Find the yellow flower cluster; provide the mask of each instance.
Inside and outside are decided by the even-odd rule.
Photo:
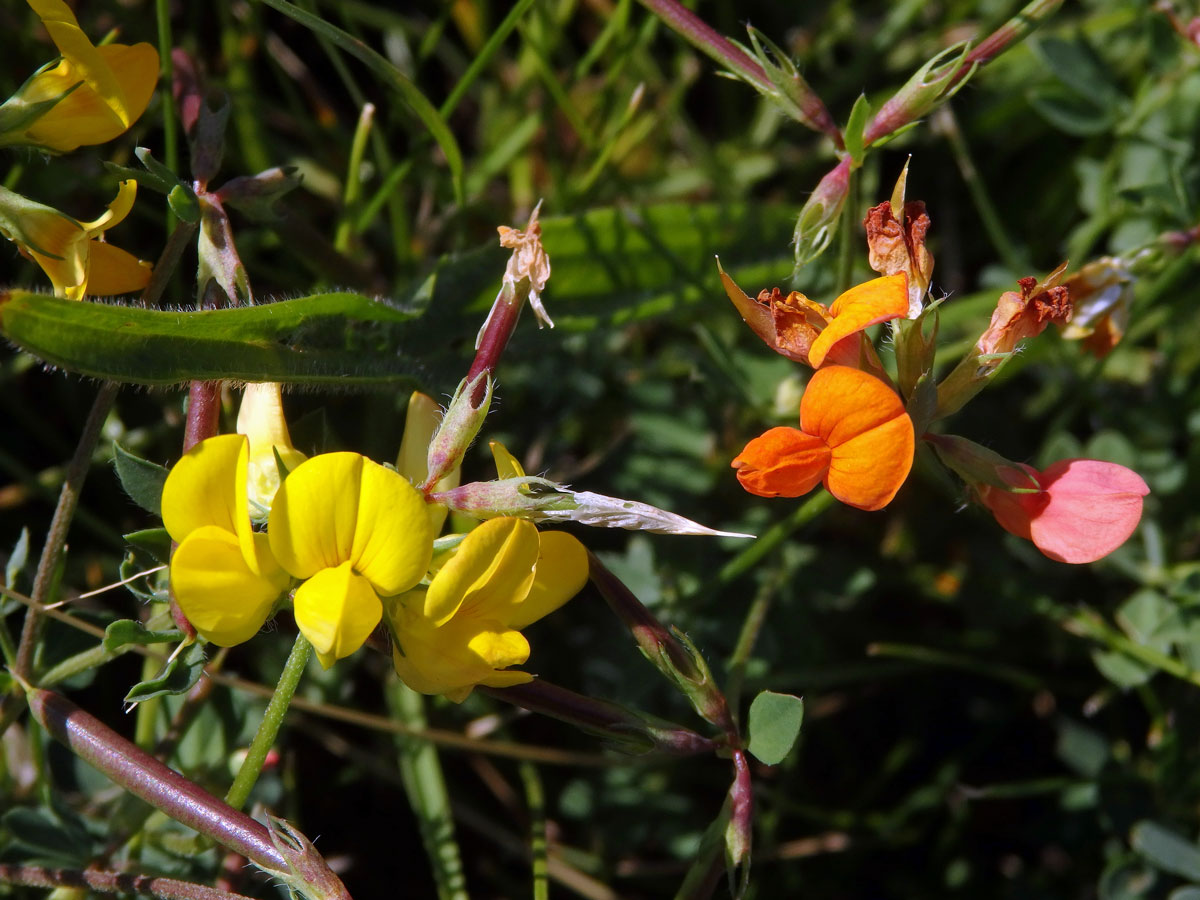
[[[159,77],[159,55],[149,43],[93,45],[64,0],[27,0],[62,56],[33,74],[17,92],[0,106],[0,146],[30,146],[44,152],[65,153],[84,145],[104,144],[128,130],[146,109]],[[21,252],[44,269],[58,296],[75,299],[126,293],[144,288],[150,279],[151,265],[104,241],[104,234],[128,216],[136,195],[136,182],[124,181],[104,214],[86,223],[0,186],[0,233],[17,244]]]
[[[531,649],[520,630],[562,605],[579,591],[587,577],[587,553],[576,539],[564,533],[541,533],[528,521],[508,517],[487,521],[435,556],[435,513],[408,477],[353,452],[334,452],[305,459],[291,445],[275,385],[250,387],[253,414],[238,417],[243,433],[213,437],[193,447],[169,473],[162,496],[163,523],[178,545],[171,562],[171,589],[181,609],[203,637],[223,647],[246,641],[262,627],[286,592],[292,591],[295,621],[325,667],[358,650],[386,615],[397,673],[414,690],[462,701],[476,685],[505,686],[530,681],[531,674],[508,668],[525,662]],[[263,470],[269,465],[282,477],[273,493]],[[437,406],[423,397],[414,406],[432,417]],[[267,531],[256,531],[251,517],[267,520]]]

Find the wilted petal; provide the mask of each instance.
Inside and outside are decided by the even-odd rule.
[[[453,617],[485,617],[504,621],[513,605],[524,600],[530,589],[539,552],[538,532],[533,524],[523,519],[507,517],[487,520],[469,533],[456,550],[454,556],[441,568],[431,584],[425,599],[423,615],[433,626],[441,626]]]
[[[367,578],[354,572],[349,562],[333,568],[323,569],[307,580],[297,589],[294,599],[296,625],[312,645],[323,667],[328,668],[336,661],[358,650],[381,620],[383,607]]]
[[[534,579],[524,600],[515,606],[506,619],[510,628],[521,629],[556,610],[577,594],[587,582],[589,567],[586,548],[575,538],[565,532],[543,531],[538,534],[539,550]]]
[[[211,525],[193,529],[179,545],[171,559],[170,576],[172,591],[182,611],[203,637],[220,646],[232,646],[247,640],[260,630],[290,580],[287,574],[275,564],[263,535],[256,535],[256,556],[261,573],[253,572],[246,562],[237,537],[230,531]]]
[[[748,492],[765,497],[798,497],[810,491],[822,480],[831,459],[830,447],[823,439],[790,427],[775,427],[749,442],[741,453],[732,462],[739,481]]]
[[[855,286],[838,297],[830,308],[833,320],[819,335],[809,352],[809,362],[815,368],[820,368],[834,345],[843,339],[874,324],[907,315],[909,307],[907,280],[904,273],[883,277]]]

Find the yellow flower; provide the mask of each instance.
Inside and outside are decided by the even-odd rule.
[[[80,222],[52,208],[33,201],[0,187],[0,233],[17,243],[21,251],[40,266],[53,283],[56,295],[70,299],[82,299],[85,295],[102,296],[126,293],[144,288],[151,277],[151,266],[123,250],[103,241],[104,233],[125,219],[132,207],[136,194],[136,182],[128,180],[120,183],[118,193],[104,214],[90,222]]]
[[[539,532],[530,521],[508,517],[488,520],[466,535],[426,586],[386,600],[387,621],[393,637],[393,660],[399,677],[412,689],[427,694],[444,694],[457,703],[465,699],[476,685],[503,687],[532,681],[531,673],[506,668],[526,662],[531,648],[520,630],[561,606],[581,589],[589,571],[585,549],[573,536],[560,532]]]
[[[427,571],[432,553],[432,535],[423,497],[400,475],[355,453],[325,453],[301,463],[289,474],[274,496],[268,533],[255,532],[249,516],[248,486],[252,442],[243,434],[210,437],[185,454],[166,479],[162,500],[164,525],[179,545],[171,560],[171,586],[180,608],[204,638],[225,647],[246,641],[260,629],[293,577],[303,580],[294,597],[296,623],[326,668],[359,648],[383,616],[380,595],[400,594],[416,585]]]
[[[67,152],[82,146],[106,143],[126,131],[144,112],[154,91],[159,71],[159,54],[150,44],[94,46],[81,29],[72,11],[63,0],[28,0],[62,55],[59,63],[35,73],[5,106],[9,111],[24,109],[59,98],[58,102],[39,115],[30,110],[35,117],[17,130],[0,136],[0,144],[33,144],[50,151]]]
[[[284,481],[274,499],[269,528],[270,548],[282,567],[303,582],[294,596],[296,622],[326,668],[359,648],[382,618],[381,597],[403,593],[416,585],[424,576],[431,560],[433,535],[423,496],[401,475],[353,452],[321,454],[299,465]]]
[[[282,407],[281,385],[277,383],[252,383],[245,386],[237,420],[237,431],[249,438],[248,477],[248,496],[251,518],[260,520],[267,518],[280,483],[280,471],[276,456],[282,461],[285,472],[290,472],[308,458],[292,445]]]
[[[163,522],[170,535],[179,544],[170,561],[171,588],[181,609],[202,636],[219,646],[231,646],[246,641],[262,627],[291,578],[276,562],[266,534],[254,532],[248,513],[247,482],[249,443],[245,436],[236,434],[210,438],[193,447],[170,471],[162,493]]]

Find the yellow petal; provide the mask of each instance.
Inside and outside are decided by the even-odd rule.
[[[90,90],[106,99],[114,114],[128,127],[132,120],[127,118],[121,86],[112,70],[97,49],[83,32],[69,6],[62,0],[27,0],[30,6],[38,16],[63,57],[77,68],[79,76]]]
[[[274,499],[269,529],[272,550],[282,566],[297,578],[309,578],[323,569],[335,568],[350,559],[358,510],[358,501],[364,457],[356,453],[340,452],[319,455],[308,460],[290,473]]]
[[[210,525],[192,530],[180,544],[171,558],[170,577],[172,590],[181,609],[202,636],[220,646],[231,646],[248,640],[261,628],[289,581],[288,575],[275,565],[265,541],[265,535],[258,535],[257,557],[262,574],[254,573],[246,563],[237,537],[229,531]]]
[[[402,475],[366,459],[362,469],[359,501],[351,559],[356,570],[369,579],[381,594],[389,595],[408,590],[423,578],[431,560],[434,534],[424,498]]]
[[[488,442],[495,462],[498,478],[503,479],[515,477],[521,477],[525,475],[524,469],[514,456],[510,453],[504,445],[497,441]]]
[[[497,666],[520,664],[528,657],[528,644],[520,633],[506,629],[497,622],[453,621],[440,628],[431,626],[419,611],[421,600],[418,592],[413,592],[400,603],[396,597],[388,599],[387,614],[393,637],[393,661],[398,675],[412,689],[425,694],[444,694],[456,702],[461,702],[477,684],[504,686],[531,681],[532,675],[519,671],[497,671]]]
[[[359,649],[380,621],[382,614],[382,604],[367,579],[355,573],[348,562],[336,567],[321,570],[302,584],[295,594],[295,619],[300,630],[312,645],[323,667],[328,668],[338,659],[349,655]]]
[[[181,542],[194,530],[207,526],[215,526],[237,537],[248,565],[255,566],[256,553],[253,534],[247,511],[246,472],[248,446],[245,436],[234,434],[208,438],[189,450],[171,470],[164,485],[161,502],[164,525],[174,540]]]
[[[434,626],[441,625],[454,617],[507,619],[512,607],[525,599],[532,585],[539,549],[538,533],[532,523],[521,519],[505,517],[485,521],[466,536],[452,557],[436,574],[426,595],[423,613]]]
[[[280,483],[280,474],[276,453],[282,461],[286,471],[290,472],[299,466],[307,457],[293,447],[282,408],[281,386],[277,383],[246,384],[237,419],[237,431],[247,436],[249,443],[248,494],[253,516],[264,517],[270,510]]]
[[[288,476],[275,497],[269,529],[271,545],[282,566],[297,577],[306,578],[321,570],[350,562],[357,573],[366,577],[381,595],[397,594],[415,585],[424,575],[432,554],[432,535],[423,497],[402,476],[352,452],[321,454],[301,464]]]
[[[587,581],[589,566],[586,548],[575,538],[566,532],[544,531],[539,533],[540,550],[533,583],[524,601],[515,607],[507,622],[511,628],[522,629],[557,609],[579,592]]]
[[[433,398],[421,392],[412,392],[407,409],[405,425],[397,461],[397,470],[415,485],[423,484],[428,474],[427,455],[430,442],[441,418],[441,409]]]
[[[137,185],[136,181],[129,179],[119,183],[117,196],[106,206],[106,211],[96,219],[90,222],[79,222],[90,238],[117,225],[127,217],[136,199]]]
[[[148,262],[142,261],[125,250],[105,242],[91,241],[88,249],[87,278],[83,288],[89,296],[109,296],[141,291],[148,283],[152,274],[152,265]]]

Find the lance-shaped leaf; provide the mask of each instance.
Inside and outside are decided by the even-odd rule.
[[[271,381],[306,384],[335,384],[343,387],[394,384],[418,386],[418,373],[429,371],[398,351],[406,341],[417,341],[415,330],[402,328],[412,320],[412,314],[390,304],[352,293],[319,294],[277,303],[232,309],[181,312],[70,301],[24,291],[0,292],[0,334],[25,351],[67,371],[114,381],[164,386],[194,380]]]
[[[526,518],[536,522],[561,522],[572,521],[587,525],[672,534],[753,538],[750,534],[721,531],[709,528],[686,518],[643,503],[587,492],[579,492],[540,477],[522,476],[485,482],[472,482],[447,491],[432,494],[431,498],[453,510],[475,518],[486,519],[504,516]]]

